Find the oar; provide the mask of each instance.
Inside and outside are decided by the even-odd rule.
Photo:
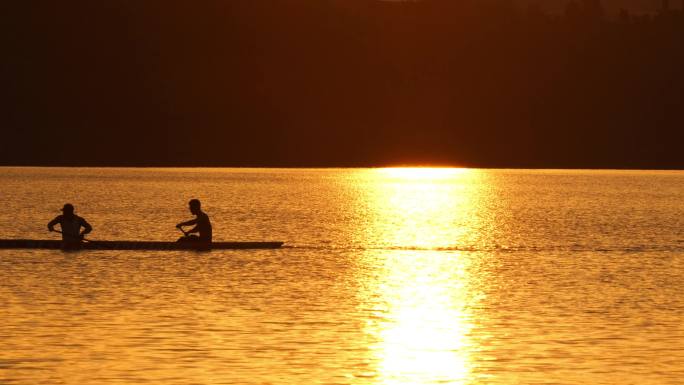
[[[82,240],[86,242],[92,242],[92,241],[83,237],[81,237],[81,241]],[[65,234],[62,231],[58,230],[53,230],[51,231],[59,233],[61,234]]]
[[[188,236],[189,234],[189,233],[182,229],[184,228],[180,227],[177,226],[176,228],[181,231],[184,235],[184,236]]]

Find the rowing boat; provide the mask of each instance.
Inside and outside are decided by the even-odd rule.
[[[209,244],[203,243],[185,242],[143,241],[88,241],[80,244],[80,249],[93,250],[180,250],[233,249],[271,249],[280,248],[284,242],[213,242]],[[60,240],[0,239],[0,249],[63,249],[63,242]]]

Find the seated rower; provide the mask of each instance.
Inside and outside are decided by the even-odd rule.
[[[197,199],[193,199],[189,201],[189,211],[196,216],[196,218],[188,221],[177,224],[176,227],[182,231],[185,235],[177,240],[180,242],[192,242],[211,243],[212,239],[212,227],[208,215],[201,210],[201,202]],[[191,226],[196,226],[188,231],[183,230],[183,226]],[[199,233],[199,236],[191,235],[193,233]]]
[[[56,217],[51,221],[47,225],[49,231],[56,231],[53,227],[57,224],[59,224],[61,228],[62,240],[63,242],[62,247],[65,249],[70,249],[79,248],[84,235],[90,233],[92,229],[91,225],[83,218],[74,214],[74,207],[72,204],[66,203],[61,210],[63,214]],[[83,229],[81,232],[81,226]]]

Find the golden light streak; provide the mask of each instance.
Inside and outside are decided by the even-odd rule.
[[[471,260],[458,251],[444,251],[435,249],[454,247],[469,236],[472,226],[473,185],[479,183],[479,174],[467,169],[427,168],[390,168],[376,170],[374,177],[374,200],[375,222],[370,230],[374,238],[380,238],[378,234],[389,243],[387,250],[369,253],[369,258],[379,258],[383,268],[375,274],[376,280],[370,285],[375,294],[375,302],[384,306],[377,319],[368,325],[368,332],[376,343],[371,347],[377,363],[375,383],[388,385],[438,383],[449,384],[471,384],[473,365],[470,355],[472,348],[470,333],[473,326],[472,314],[469,309],[477,299],[471,294],[469,268]]]
[[[379,172],[386,175],[403,179],[408,181],[411,180],[431,180],[451,178],[458,175],[470,172],[472,170],[465,168],[451,168],[429,167],[391,167],[387,168],[378,169]]]
[[[470,228],[473,193],[473,188],[479,184],[481,175],[475,170],[460,168],[387,168],[377,170],[374,176],[374,210],[377,216],[375,223],[368,231],[377,233],[386,242],[391,242],[393,246],[433,249],[455,247],[462,243],[464,237],[468,235],[466,230]]]

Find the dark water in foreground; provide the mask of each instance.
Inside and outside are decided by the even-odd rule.
[[[51,238],[44,226],[67,200],[95,227],[91,239],[171,240],[180,236],[173,224],[190,217],[185,206],[189,198],[200,197],[214,224],[215,240],[284,240],[288,247],[278,250],[190,252],[155,252],[0,250],[0,384],[660,384],[684,384],[684,172],[355,169],[323,170],[215,169],[74,169],[0,168],[0,196],[4,205],[0,220],[3,237]]]

